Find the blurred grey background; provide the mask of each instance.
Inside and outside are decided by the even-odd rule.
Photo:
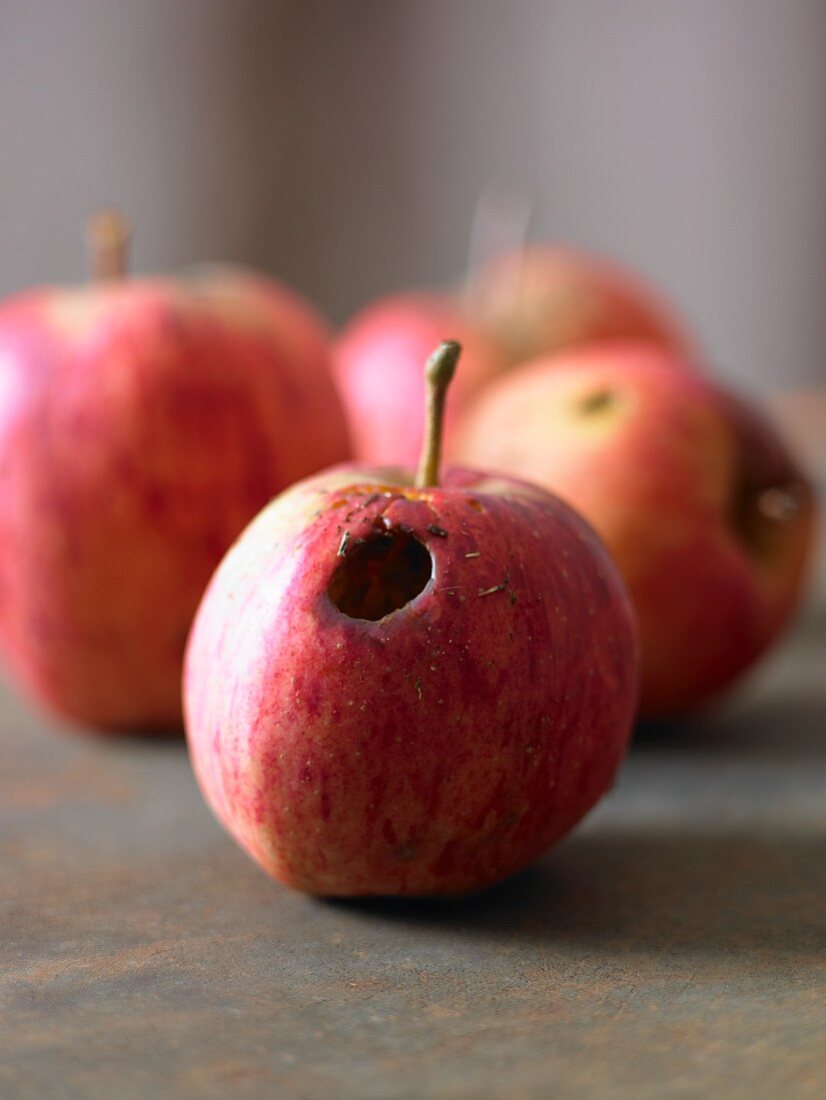
[[[785,389],[826,379],[826,2],[817,0],[349,0],[0,0],[0,294],[40,282],[69,282],[84,277],[81,223],[96,204],[118,202],[136,222],[134,270],[161,270],[216,257],[262,265],[305,290],[337,323],[373,296],[401,286],[448,282],[463,271],[475,201],[485,187],[517,184],[536,193],[534,235],[560,238],[613,254],[659,283],[692,321],[713,362],[739,384]]]

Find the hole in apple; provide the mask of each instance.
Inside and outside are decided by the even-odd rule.
[[[429,549],[411,533],[391,528],[388,532],[374,534],[361,544],[353,546],[332,576],[328,588],[328,595],[339,611],[352,618],[376,621],[403,607],[421,593],[432,576],[433,562]]]

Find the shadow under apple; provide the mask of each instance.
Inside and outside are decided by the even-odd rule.
[[[656,836],[646,829],[611,829],[577,835],[528,871],[482,894],[454,900],[413,900],[387,899],[332,901],[325,903],[372,921],[401,924],[414,929],[448,931],[452,937],[503,940],[518,948],[544,947],[596,952],[602,955],[681,956],[692,954],[782,973],[806,959],[822,960],[826,944],[826,835],[751,835],[743,831],[721,834],[674,830]]]

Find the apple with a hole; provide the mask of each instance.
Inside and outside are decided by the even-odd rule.
[[[642,664],[641,713],[645,718],[665,717],[697,708],[730,684],[772,644],[797,606],[813,536],[814,496],[804,475],[775,432],[744,401],[651,344],[621,342],[584,348],[519,368],[485,391],[467,417],[453,455],[457,461],[486,465],[538,482],[582,512],[602,537],[624,577],[638,616]]]
[[[497,256],[481,268],[466,290],[470,315],[500,347],[504,358],[512,365],[574,347],[604,340],[629,339],[645,340],[690,359],[694,353],[686,329],[658,293],[635,274],[609,259],[561,245],[534,244]]]
[[[498,349],[447,294],[409,292],[381,298],[355,315],[333,342],[333,371],[348,417],[354,456],[360,462],[416,465],[424,426],[421,398],[422,363],[447,331],[463,346],[462,368],[447,399],[447,428],[449,432],[473,393],[505,365]]]
[[[220,564],[199,609],[187,649],[184,678],[185,719],[194,770],[208,802],[229,833],[271,876],[295,888],[319,895],[455,895],[489,886],[527,865],[573,827],[609,788],[625,751],[636,705],[638,669],[633,614],[615,567],[589,526],[565,504],[536,486],[493,474],[451,468],[438,479],[443,394],[458,359],[459,345],[445,341],[428,361],[429,406],[427,438],[418,472],[351,465],[333,468],[286,491],[254,520]]]
[[[87,287],[38,289],[14,296],[0,308],[0,650],[14,677],[32,696],[72,721],[104,729],[182,729],[180,682],[184,645],[197,604],[217,563],[236,536],[270,498],[297,479],[349,456],[344,414],[329,374],[327,331],[311,307],[274,281],[233,271],[184,278],[122,278],[127,231],[123,218],[110,211],[93,220],[95,278]]]

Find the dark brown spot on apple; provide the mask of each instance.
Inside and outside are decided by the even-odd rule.
[[[467,503],[469,507],[478,512],[483,513],[485,509],[481,502],[475,498],[468,498]]]
[[[762,490],[757,494],[756,505],[758,510],[763,518],[769,521],[777,523],[787,523],[794,519],[801,510],[802,498],[801,486],[796,484],[789,484],[781,486],[773,486]]]
[[[373,535],[354,547],[334,572],[328,587],[328,595],[339,611],[352,618],[376,621],[403,607],[421,593],[432,576],[434,563],[428,550],[408,529],[394,528],[387,532]]]
[[[487,596],[493,594],[504,591],[506,590],[509,583],[509,575],[506,575],[503,581],[499,584],[483,589],[479,589],[478,594],[479,597]]]
[[[787,531],[806,507],[808,495],[805,485],[796,479],[781,483],[759,486],[745,482],[740,484],[734,496],[732,512],[732,524],[740,541],[749,552],[760,557],[771,557],[785,541]]]
[[[588,394],[577,403],[580,414],[587,416],[594,416],[611,410],[618,404],[619,398],[616,392],[609,389],[598,389]]]

